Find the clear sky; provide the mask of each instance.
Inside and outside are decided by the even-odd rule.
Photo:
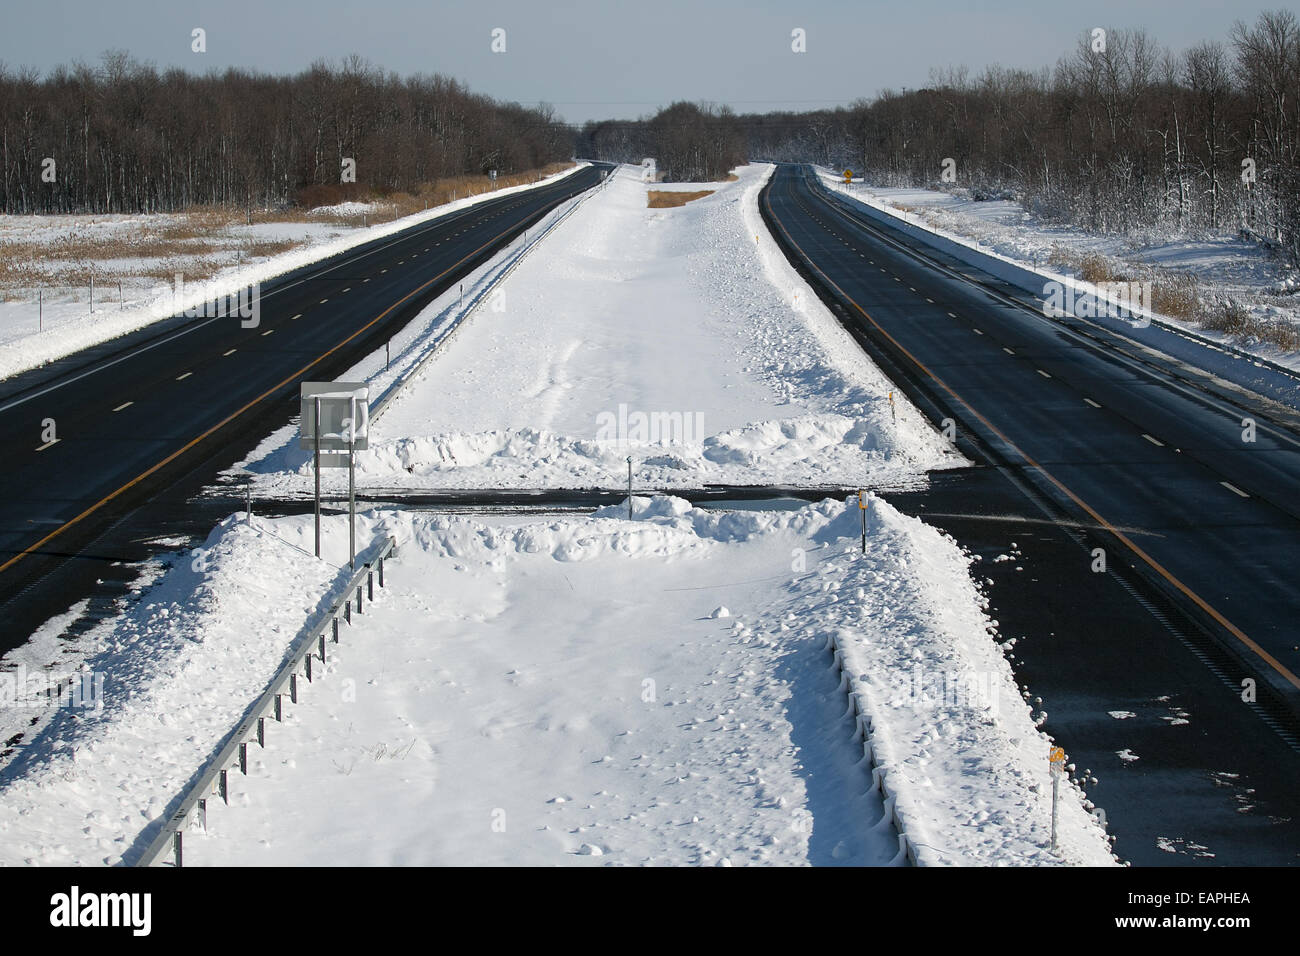
[[[277,73],[297,72],[319,58],[335,60],[354,52],[392,72],[440,72],[462,80],[477,92],[524,103],[549,102],[569,121],[637,117],[680,98],[725,103],[741,112],[833,106],[886,89],[925,86],[931,67],[965,64],[976,74],[988,63],[1031,69],[1052,65],[1091,27],[1146,28],[1160,44],[1178,51],[1204,39],[1226,40],[1234,19],[1253,20],[1262,9],[1297,8],[1294,0],[1261,3],[1196,0],[1007,0],[999,3],[976,0],[880,0],[796,2],[557,0],[460,3],[413,0],[5,0],[0,22],[0,63],[49,69],[78,60],[96,65],[105,49],[125,49],[137,59],[202,72],[230,65]],[[191,30],[206,30],[207,53],[191,52]],[[807,52],[792,53],[791,30],[805,30]],[[491,52],[493,29],[505,30],[505,53]]]

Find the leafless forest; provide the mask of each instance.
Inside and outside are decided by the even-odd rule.
[[[1254,24],[1238,23],[1225,40],[1204,42],[1180,54],[1167,50],[1145,32],[1108,29],[1101,38],[1089,31],[1053,68],[1035,72],[994,67],[973,78],[963,67],[934,70],[927,89],[884,93],[837,110],[746,115],[679,103],[642,122],[590,123],[581,131],[580,150],[584,155],[632,161],[654,155],[670,178],[695,181],[719,178],[739,156],[778,161],[810,161],[851,168],[875,182],[894,185],[968,186],[978,195],[1014,195],[1041,213],[1098,231],[1124,233],[1151,226],[1181,232],[1247,229],[1300,263],[1300,24],[1291,12],[1264,13]],[[952,177],[943,179],[946,158]]]
[[[283,77],[233,70],[201,76],[139,64],[122,52],[106,53],[100,65],[56,69],[46,76],[0,67],[0,210],[7,212],[127,212],[181,209],[198,203],[277,207],[342,183],[347,160],[355,162],[356,193],[384,195],[459,174],[534,169],[573,155],[635,162],[653,155],[668,179],[712,181],[747,159],[810,161],[851,168],[886,185],[963,185],[979,196],[1015,195],[1040,213],[1102,232],[1125,233],[1152,226],[1179,232],[1246,231],[1300,263],[1300,24],[1294,14],[1280,10],[1235,26],[1230,35],[1176,54],[1145,32],[1117,29],[1084,33],[1054,67],[1032,72],[995,66],[974,77],[961,66],[936,69],[926,89],[891,91],[834,110],[738,115],[726,108],[680,101],[642,120],[593,122],[576,131],[558,120],[552,109],[497,102],[441,75],[395,76],[357,57]]]
[[[8,213],[173,211],[195,204],[278,206],[292,202],[303,188],[344,182],[344,160],[355,162],[356,191],[382,194],[436,181],[442,177],[499,169],[502,174],[540,167],[572,156],[572,132],[548,108],[526,108],[473,94],[456,81],[438,75],[403,78],[383,72],[355,56],[337,66],[321,63],[296,76],[280,77],[235,70],[198,76],[177,69],[161,72],[117,51],[105,55],[101,65],[58,69],[45,76],[0,68],[0,210]]]

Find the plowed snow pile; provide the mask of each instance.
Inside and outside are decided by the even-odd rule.
[[[995,642],[962,553],[942,534],[876,500],[871,504],[867,554],[861,554],[857,502],[828,501],[785,512],[707,512],[675,497],[636,498],[633,521],[620,506],[587,516],[492,519],[389,511],[361,516],[360,545],[392,533],[400,542],[383,588],[330,648],[328,664],[278,723],[269,720],[265,748],[250,744],[249,775],[231,774],[230,806],[209,799],[208,831],[185,834],[185,864],[881,864],[896,859],[899,841],[881,806],[826,645],[833,635],[845,652],[849,684],[871,721],[875,757],[921,862],[936,864],[1109,864],[1106,839],[1067,780],[1060,804],[1060,857],[1048,853],[1051,806],[1047,748]],[[283,660],[284,650],[321,596],[346,575],[347,520],[326,517],[323,561],[311,556],[312,517],[228,519],[204,545],[205,562],[178,561],[131,611],[84,636],[82,663],[104,679],[98,708],[61,710],[0,767],[0,865],[111,864],[136,860],[185,789]]]
[[[719,184],[716,192],[679,208],[649,209],[639,169],[621,168],[614,182],[564,222],[459,331],[371,430],[370,450],[358,455],[358,483],[362,489],[502,487],[557,488],[625,487],[629,455],[641,487],[683,488],[712,483],[904,487],[919,482],[924,471],[963,462],[879,372],[777,252],[758,216],[756,199],[771,166],[740,168],[739,182]],[[284,428],[252,456],[261,494],[310,494],[312,464]],[[457,309],[457,293],[432,303],[416,324]],[[347,474],[337,469],[324,474],[326,487],[341,488]]]

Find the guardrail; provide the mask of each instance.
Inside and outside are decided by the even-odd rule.
[[[395,553],[396,539],[389,537],[355,573],[325,614],[290,646],[289,658],[228,739],[226,744],[184,796],[179,806],[164,824],[162,830],[134,865],[144,867],[155,865],[170,851],[174,867],[182,866],[182,835],[194,813],[203,831],[207,830],[207,800],[215,794],[228,804],[228,773],[235,768],[247,775],[247,747],[254,740],[264,748],[267,717],[280,721],[283,714],[283,697],[287,694],[292,704],[298,701],[298,677],[300,670],[310,684],[313,679],[312,661],[315,656],[323,664],[326,660],[326,632],[331,631],[332,643],[339,643],[340,619],[351,625],[354,601],[357,614],[363,614],[365,600],[373,600],[376,572],[380,588],[384,586],[384,560]]]
[[[379,418],[410,380],[421,372],[424,368],[439,352],[440,347],[476,312],[489,297],[548,235],[585,203],[608,186],[613,179],[618,167],[614,167],[599,184],[581,195],[574,204],[528,243],[509,266],[482,288],[470,306],[448,326],[446,330],[427,346],[426,353],[393,381],[369,410],[369,418],[372,423]]]
[[[879,792],[883,803],[883,817],[874,826],[875,830],[889,825],[897,833],[899,848],[890,865],[905,865],[922,866],[927,862],[918,852],[905,818],[897,809],[897,792],[892,792],[887,779],[888,768],[878,760],[873,741],[874,730],[871,715],[863,708],[851,674],[845,665],[843,649],[837,632],[831,632],[824,649],[833,656],[833,665],[840,677],[839,692],[847,694],[850,707],[844,716],[852,716],[855,722],[854,740],[862,742],[864,755],[871,767],[872,781],[870,789]]]

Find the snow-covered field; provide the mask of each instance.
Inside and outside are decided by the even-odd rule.
[[[1108,841],[1071,783],[1062,787],[1060,856],[1049,855],[1049,746],[1020,696],[964,554],[951,539],[871,498],[865,555],[856,497],[787,510],[705,511],[661,494],[585,516],[477,517],[373,509],[359,518],[361,544],[392,534],[400,542],[383,591],[331,652],[329,668],[253,754],[248,778],[235,776],[231,808],[209,803],[209,833],[187,835],[186,863],[884,864],[898,856],[895,813],[923,864],[1110,864]],[[460,309],[444,296],[417,319],[398,350],[404,369],[437,341],[436,357],[376,423],[360,468],[361,487],[621,486],[630,454],[640,483],[678,488],[718,481],[900,486],[923,483],[925,469],[962,463],[912,406],[883,378],[790,269],[760,223],[755,197],[772,167],[749,167],[712,195],[675,209],[647,210],[639,169],[630,169],[563,220],[501,286],[505,308],[488,307],[487,284],[520,254],[512,248],[465,283],[483,305],[450,341],[443,338]],[[232,516],[197,550],[178,554],[126,612],[72,643],[55,640],[55,620],[20,660],[47,673],[79,667],[100,687],[96,707],[44,712],[0,763],[0,864],[132,863],[164,817],[282,663],[287,646],[345,578],[346,519],[326,516],[323,561],[311,555],[311,516],[244,521]],[[288,428],[266,439],[248,463],[260,494],[302,493],[311,473]],[[892,807],[882,806],[845,695],[855,694]],[[343,378],[368,378],[377,393],[401,371],[371,355]],[[699,434],[640,435],[636,423],[696,428]],[[831,645],[843,654],[845,684],[832,668]]]
[[[371,428],[370,450],[357,456],[357,482],[361,488],[624,487],[629,455],[638,488],[672,489],[715,483],[880,487],[913,484],[924,471],[965,463],[900,395],[879,371],[789,266],[760,221],[755,200],[771,167],[749,166],[711,195],[678,208],[648,209],[641,167],[622,167],[609,187],[573,214],[546,241],[544,254],[525,261],[482,309]],[[312,463],[289,426],[264,443],[244,466],[256,474],[255,494],[311,495]],[[457,304],[451,292],[429,306],[415,324],[438,324]],[[325,484],[338,489],[347,474],[327,470]]]
[[[41,273],[48,281],[0,288],[0,379],[128,333],[174,315],[202,301],[226,295],[370,241],[501,195],[535,187],[531,184],[486,192],[439,206],[425,212],[367,227],[359,225],[362,212],[383,212],[373,204],[349,203],[313,211],[336,221],[309,222],[228,223],[206,230],[181,215],[157,214],[146,215],[0,216],[0,255],[8,256],[5,265],[17,272]],[[8,249],[55,250],[65,246],[85,248],[94,258],[72,260],[62,256],[16,262]],[[92,267],[98,277],[92,313],[89,287],[84,277]],[[589,164],[580,163],[537,184],[567,176]],[[182,274],[185,292],[178,295],[174,275]],[[187,235],[198,228],[200,234],[189,238],[170,238],[173,231]],[[337,218],[355,216],[352,223]],[[148,254],[136,251],[143,244]]]
[[[1300,272],[1273,256],[1259,244],[1228,236],[1178,236],[1158,233],[1128,237],[1094,234],[1070,225],[1045,221],[1012,199],[974,199],[969,190],[956,188],[951,192],[919,188],[883,187],[859,182],[846,188],[841,177],[828,169],[818,169],[823,182],[845,195],[890,211],[906,220],[1030,268],[1061,272],[1060,257],[1074,261],[1093,254],[1115,262],[1129,275],[1180,274],[1194,278],[1202,295],[1210,301],[1238,301],[1257,321],[1300,325]],[[1167,322],[1187,328],[1214,341],[1226,342],[1287,367],[1300,371],[1300,354],[1245,336],[1230,336],[1202,327],[1192,318],[1161,316]]]

